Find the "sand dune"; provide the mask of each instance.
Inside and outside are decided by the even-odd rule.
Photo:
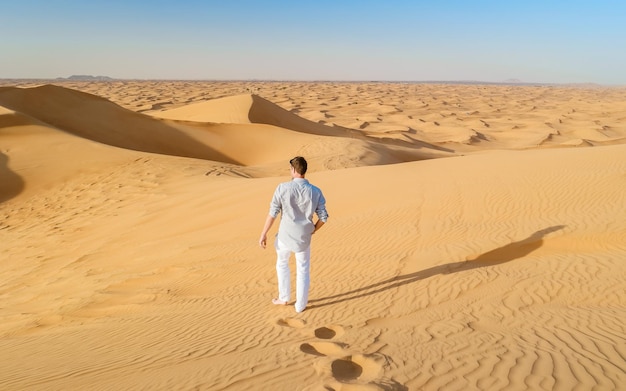
[[[422,143],[411,143],[394,140],[382,141],[359,134],[351,135],[350,130],[330,127],[314,123],[296,116],[261,98],[249,95],[196,104],[165,112],[164,117],[183,121],[163,121],[125,109],[100,97],[53,85],[46,85],[27,89],[6,87],[0,89],[0,104],[61,130],[98,142],[118,147],[139,151],[203,159],[225,164],[248,167],[256,166],[248,169],[229,167],[226,171],[245,176],[271,175],[277,173],[275,166],[278,161],[282,165],[294,152],[308,155],[315,162],[317,167],[333,169],[375,164],[388,164],[453,155],[445,150]],[[280,143],[268,142],[278,138],[282,139]],[[228,118],[232,123],[222,124]],[[287,130],[294,130],[302,134],[294,133]]]
[[[10,390],[92,389],[367,390],[620,389],[626,382],[626,265],[626,149],[622,90],[602,90],[483,86],[405,86],[378,84],[215,83],[134,82],[0,88],[0,252],[3,262],[0,271],[0,368],[0,388]],[[277,308],[269,303],[276,290],[273,251],[259,249],[256,244],[274,187],[288,177],[286,161],[297,153],[311,158],[310,180],[325,191],[331,220],[314,238],[311,301],[306,311],[297,315],[291,306]]]
[[[305,119],[257,95],[244,94],[236,96],[211,100],[153,113],[157,117],[182,121],[236,124],[263,124],[270,125],[283,129],[314,135],[333,137],[334,139],[325,139],[324,150],[332,143],[342,143],[335,138],[350,139],[350,144],[361,150],[365,149],[382,157],[368,160],[367,165],[396,163],[437,157],[450,156],[452,151],[411,138],[407,140],[389,136],[385,137],[372,137],[368,133],[335,125],[331,126]],[[328,150],[330,156],[337,156],[337,151]],[[273,138],[266,130],[262,133],[269,139]],[[253,148],[258,149],[258,143],[254,143]],[[239,140],[237,144],[241,145],[243,140]],[[326,168],[335,168],[335,164]],[[310,140],[305,144],[311,144]],[[346,148],[342,144],[341,149]]]
[[[28,89],[16,88],[0,88],[0,104],[6,107],[62,130],[98,142],[123,148],[156,153],[216,160],[228,160],[209,146],[197,142],[190,137],[165,123],[120,107],[100,97],[52,85],[47,85]]]

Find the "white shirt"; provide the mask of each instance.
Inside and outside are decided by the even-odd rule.
[[[315,226],[313,220],[313,214],[316,213],[320,221],[327,222],[328,214],[325,207],[325,199],[320,189],[315,186],[310,184],[309,181],[303,178],[294,178],[292,181],[281,183],[277,186],[270,204],[270,209],[269,214],[275,218],[282,212],[281,216],[281,220],[277,236],[279,240],[293,252],[300,252],[305,250],[310,246],[312,233],[314,232]]]

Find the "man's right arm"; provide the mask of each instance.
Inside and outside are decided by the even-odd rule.
[[[267,234],[269,231],[278,215],[282,210],[282,204],[280,196],[281,190],[281,185],[278,185],[273,195],[272,199],[270,203],[270,208],[269,213],[266,219],[259,241],[259,245],[265,250],[267,243]]]
[[[259,245],[264,249],[266,248],[267,242],[267,234],[269,230],[273,224],[275,220],[274,216],[268,215],[262,232],[259,241]]]

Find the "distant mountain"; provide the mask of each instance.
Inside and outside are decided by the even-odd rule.
[[[114,80],[113,78],[106,76],[102,76],[82,75],[73,75],[67,78],[57,78],[60,79],[64,80],[85,81],[109,81]]]

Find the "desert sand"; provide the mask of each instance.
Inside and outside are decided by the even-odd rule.
[[[0,390],[17,390],[611,390],[626,387],[626,88],[538,86],[372,83],[118,81],[108,82],[2,81],[0,91]],[[293,307],[270,304],[276,293],[275,254],[257,243],[276,184],[289,180],[288,160],[298,154],[309,159],[308,179],[324,191],[330,219],[313,240],[312,279],[309,307],[298,315]]]

